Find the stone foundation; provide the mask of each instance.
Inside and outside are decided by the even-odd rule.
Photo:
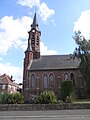
[[[85,103],[77,104],[73,103],[75,104],[65,103],[63,104],[0,104],[0,111],[31,111],[46,110],[64,110],[71,109],[69,110],[74,109],[90,109],[90,103]]]

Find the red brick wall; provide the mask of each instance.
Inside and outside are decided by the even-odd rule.
[[[59,98],[61,94],[59,83],[60,84],[64,79],[64,74],[67,73],[68,73],[70,79],[70,73],[74,73],[75,77],[75,82],[76,94],[78,94],[78,90],[80,89],[81,84],[81,80],[79,79],[80,75],[80,73],[78,69],[77,70],[75,69],[71,70],[53,70],[41,71],[37,71],[29,72],[27,83],[28,88],[29,86],[29,91],[31,89],[30,86],[31,82],[30,84],[30,78],[31,74],[34,74],[36,78],[39,78],[40,82],[40,86],[39,91],[40,93],[45,90],[43,87],[43,75],[45,72],[48,76],[49,78],[50,73],[54,73],[53,74],[55,77],[55,87],[54,88],[50,88],[48,84],[48,86],[47,90],[53,90]],[[32,91],[32,94],[37,95],[37,86],[36,88],[37,84],[35,81],[35,88],[32,89],[33,93]],[[36,82],[36,79],[35,80]],[[30,92],[29,93],[30,95]]]

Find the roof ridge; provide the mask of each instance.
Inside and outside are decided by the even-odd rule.
[[[62,54],[60,55],[41,55],[41,57],[46,56],[44,57],[53,56],[70,56],[70,54],[64,54],[66,55]]]

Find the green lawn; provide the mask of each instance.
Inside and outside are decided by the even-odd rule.
[[[90,103],[90,99],[76,99],[75,103]]]

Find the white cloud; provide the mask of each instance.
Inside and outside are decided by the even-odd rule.
[[[0,32],[1,30],[0,35],[0,53],[4,53],[3,54],[7,52],[9,48],[14,47],[23,47],[23,44],[25,44],[25,39],[26,39],[28,35],[27,32],[30,28],[30,23],[31,25],[32,19],[29,17],[25,16],[20,19],[19,18],[17,19],[13,19],[13,18],[12,16],[8,17],[10,16],[7,16],[3,17],[0,21]]]
[[[45,46],[43,42],[40,42],[41,49],[40,47],[41,51],[41,55],[56,55],[58,52],[54,50],[48,50],[47,46]]]
[[[55,14],[55,10],[54,9],[50,9],[46,3],[44,2],[40,2],[40,0],[18,0],[18,4],[23,5],[21,6],[26,6],[30,8],[35,7],[36,5],[37,9],[37,10],[43,21],[46,22],[48,18],[49,18]]]
[[[13,76],[13,80],[14,80],[18,83],[22,82],[22,81],[23,76],[22,78],[23,74],[22,68],[20,68],[16,66],[11,65],[10,63],[5,63],[7,64],[0,63],[0,75],[1,75],[5,73],[10,76],[12,75]]]
[[[87,39],[90,39],[90,10],[85,10],[87,11],[83,11],[80,16],[78,20],[74,23],[74,26],[73,31],[79,31],[77,30],[81,31],[82,35]]]
[[[38,10],[39,14],[44,22],[48,20],[47,19],[54,15],[55,13],[55,11],[54,10],[49,8],[45,2],[44,2],[40,4],[39,7],[39,12]]]
[[[41,55],[55,55],[59,53],[55,50],[49,50],[47,46],[44,46],[46,45],[42,42],[40,42],[40,49]],[[25,44],[23,43],[22,47],[24,51],[26,50],[27,46],[27,41],[25,41]]]
[[[17,3],[23,6],[27,6],[31,8],[35,6],[39,6],[40,2],[40,0],[18,0],[18,2]]]

